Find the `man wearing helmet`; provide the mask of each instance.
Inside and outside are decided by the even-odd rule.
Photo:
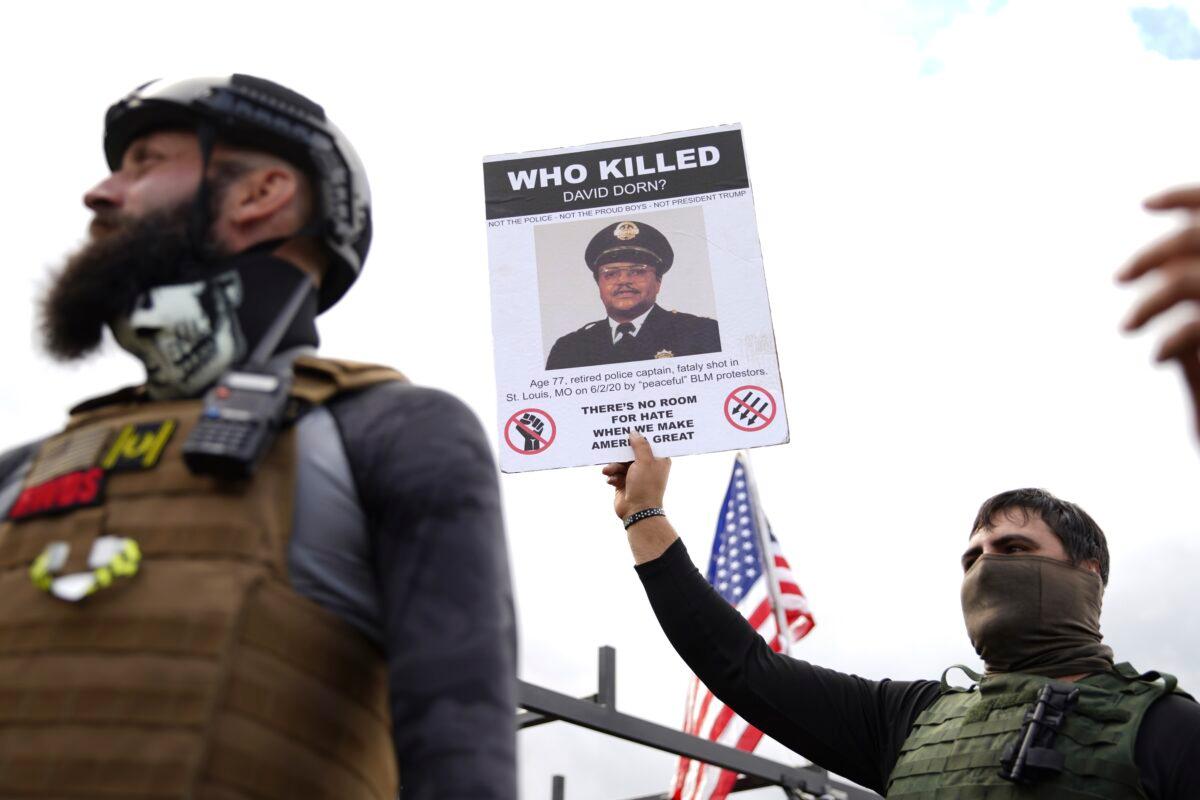
[[[269,80],[238,76],[145,85],[112,107],[106,119],[105,152],[113,173],[84,196],[94,214],[89,240],[54,279],[42,303],[46,349],[63,360],[83,357],[99,344],[104,325],[146,367],[147,383],[77,404],[63,433],[0,455],[0,690],[0,797],[32,794],[236,798],[439,798],[514,798],[515,631],[495,472],[479,423],[460,401],[442,392],[414,386],[386,367],[317,358],[315,316],[338,300],[361,271],[370,241],[370,199],[362,167],[348,142],[313,102]],[[444,437],[435,456],[413,438],[436,423]]]

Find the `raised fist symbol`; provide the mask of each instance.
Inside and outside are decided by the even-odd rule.
[[[540,449],[541,441],[538,437],[544,432],[545,422],[533,413],[525,412],[518,421],[517,429],[524,439],[524,450],[528,452]]]

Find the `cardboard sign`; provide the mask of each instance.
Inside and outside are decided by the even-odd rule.
[[[740,126],[734,125],[596,145],[485,158],[484,172],[496,369],[501,468],[513,472],[631,460],[628,429],[637,427],[653,444],[656,454],[670,456],[761,446],[788,442],[788,426]]]

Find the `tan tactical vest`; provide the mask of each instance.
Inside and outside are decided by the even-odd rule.
[[[1020,800],[1042,798],[1061,800],[1118,800],[1144,798],[1134,757],[1136,733],[1146,711],[1155,700],[1177,689],[1174,677],[1151,672],[1140,675],[1127,663],[1106,672],[1086,678],[1072,685],[1081,691],[1077,702],[1066,714],[1061,730],[1055,737],[1053,749],[1064,756],[1064,770],[1026,786],[1018,785],[999,776],[1005,746],[1014,741],[1047,678],[1020,674],[991,675],[969,690],[950,688],[943,674],[943,694],[918,716],[889,779],[887,797],[927,800]]]
[[[288,581],[286,551],[291,529],[296,460],[294,427],[282,431],[251,481],[225,483],[188,473],[180,451],[200,413],[200,401],[143,402],[137,390],[125,390],[75,408],[65,431],[42,445],[17,501],[0,527],[0,798],[194,798],[198,800],[394,800],[398,781],[391,740],[385,661],[377,648],[339,619],[292,590]],[[301,357],[296,363],[293,397],[318,404],[339,393],[403,377],[385,368]]]

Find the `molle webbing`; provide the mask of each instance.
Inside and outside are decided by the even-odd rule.
[[[320,359],[314,357],[302,356],[294,360],[294,378],[292,395],[312,404],[322,404],[335,395],[354,391],[387,381],[406,382],[406,378],[400,373],[392,369],[376,365],[344,360]]]
[[[47,442],[44,451],[67,436],[107,427],[111,442],[123,427],[174,421],[177,426],[154,466],[107,473],[102,505],[0,523],[0,798],[188,798],[214,800],[283,800],[293,798],[393,800],[397,790],[383,655],[356,630],[293,591],[287,581],[286,550],[291,528],[296,457],[294,428],[283,431],[250,482],[226,483],[188,473],[179,453],[200,412],[200,402],[131,403],[129,393],[87,406],[73,417],[66,433]],[[52,541],[71,545],[64,572],[85,569],[88,549],[99,536],[130,537],[139,543],[143,558],[137,575],[71,604],[50,595],[30,582],[29,565]],[[308,403],[322,403],[337,394],[399,377],[389,370],[305,358],[297,367],[297,396]]]
[[[988,676],[977,689],[947,691],[918,717],[890,777],[887,798],[961,798],[965,800],[999,800],[1025,798],[1062,798],[1066,800],[1101,800],[1107,798],[1143,798],[1133,750],[1138,725],[1150,703],[1173,689],[1173,681],[1155,682],[1153,673],[1139,679],[1123,664],[1114,671],[1092,676],[1073,685],[1081,691],[1076,705],[1070,709],[1054,740],[1054,750],[1065,757],[1064,771],[1027,785],[1019,785],[999,777],[1003,748],[1017,738],[1027,714],[1048,678],[1029,675],[1011,674]]]

